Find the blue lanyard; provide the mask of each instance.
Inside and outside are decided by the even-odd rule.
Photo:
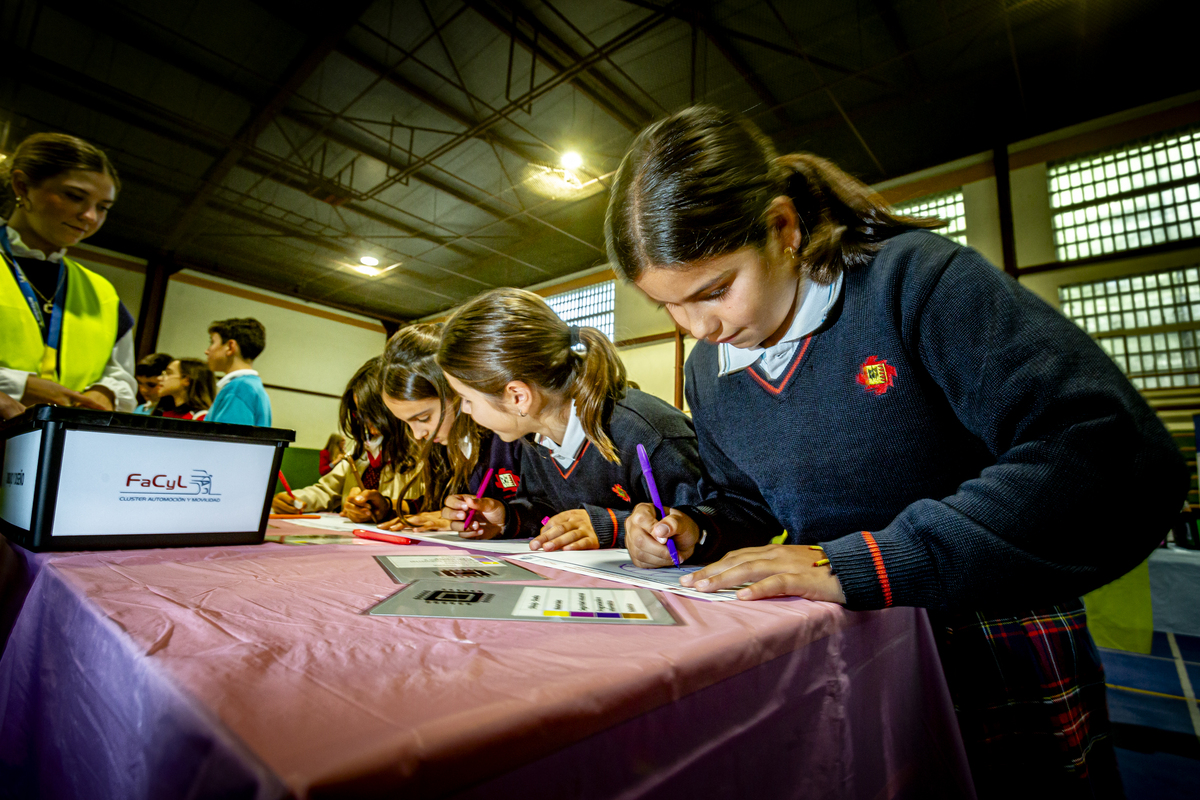
[[[42,333],[44,344],[57,350],[60,339],[65,306],[66,288],[63,272],[66,268],[65,260],[60,263],[57,288],[53,301],[52,311],[48,326],[39,299],[16,260],[12,250],[7,231],[7,226],[0,227],[0,244],[13,275]]]

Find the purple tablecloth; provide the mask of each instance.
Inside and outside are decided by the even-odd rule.
[[[974,793],[925,613],[908,608],[855,615],[833,605],[794,600],[752,603],[709,603],[671,596],[663,598],[682,625],[666,628],[369,617],[361,612],[397,588],[369,556],[418,550],[392,546],[264,546],[42,555],[5,547],[0,552],[0,625],[25,599],[0,660],[0,796],[125,798],[322,796],[660,798],[696,795],[779,797],[970,797]],[[545,569],[559,585],[598,585],[594,579]]]

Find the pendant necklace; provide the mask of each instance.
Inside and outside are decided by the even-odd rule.
[[[62,281],[66,274],[66,270],[60,268],[60,276],[53,293],[48,297],[43,295],[31,281],[28,282],[30,287],[34,290],[35,294],[43,301],[42,308],[44,313],[48,315],[52,314],[54,309],[54,299],[62,285]]]

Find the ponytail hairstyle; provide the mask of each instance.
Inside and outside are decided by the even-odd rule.
[[[216,393],[214,375],[205,362],[194,358],[182,358],[178,360],[181,376],[189,381],[184,403],[176,410],[196,412],[210,409]]]
[[[14,210],[16,198],[12,186],[12,171],[21,170],[35,186],[68,170],[80,170],[105,174],[112,180],[116,192],[120,192],[120,182],[115,168],[105,153],[87,141],[74,136],[58,133],[36,133],[25,138],[17,147],[10,157],[0,164],[0,217],[9,218]]]
[[[381,393],[381,357],[375,357],[363,364],[350,379],[342,396],[339,411],[339,428],[352,441],[353,447],[347,451],[345,457],[357,460],[367,453],[366,443],[372,436],[367,426],[368,422],[378,430],[382,437],[381,452],[384,464],[390,465],[394,471],[403,471],[410,465],[406,455],[404,433],[398,429],[398,423],[383,404]]]
[[[536,387],[560,402],[573,401],[585,435],[606,459],[619,464],[619,457],[607,429],[615,403],[625,395],[628,384],[625,369],[613,344],[597,328],[568,326],[538,295],[521,289],[499,288],[479,296],[462,306],[445,325],[437,360],[443,370],[465,384],[490,397],[500,397],[510,381],[521,381]],[[576,352],[573,347],[582,344],[585,352]]]
[[[747,246],[762,248],[768,239],[767,211],[775,197],[786,196],[793,201],[803,233],[797,256],[802,270],[817,283],[830,284],[844,271],[868,264],[887,239],[911,229],[941,227],[942,220],[896,215],[877,193],[827,160],[805,152],[779,156],[772,143],[751,121],[709,105],[689,107],[644,129],[635,140],[615,174],[604,226],[609,262],[623,279],[636,282],[647,268],[686,269],[690,264],[736,251]]]
[[[412,477],[410,484],[423,475],[425,479],[425,495],[420,507],[427,510],[439,507],[445,495],[466,490],[469,478],[480,455],[482,432],[470,417],[458,413],[459,399],[450,386],[436,360],[442,327],[440,323],[423,323],[402,328],[388,340],[382,360],[382,391],[387,397],[403,401],[439,400],[439,415],[434,430],[438,429],[448,414],[455,418],[446,447],[438,447],[431,436],[422,442],[413,441],[407,426],[398,424],[406,439],[406,449],[413,461],[422,466],[422,471]]]

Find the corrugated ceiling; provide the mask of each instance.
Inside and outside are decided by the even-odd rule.
[[[872,183],[1009,142],[1197,88],[1194,27],[1178,17],[1181,3],[1104,0],[922,0],[666,2],[662,0],[349,0],[321,3],[223,1],[80,3],[48,0],[0,4],[0,35],[10,67],[0,79],[0,124],[9,123],[8,147],[35,130],[61,130],[83,136],[110,151],[125,187],[97,245],[394,321],[434,314],[492,286],[532,284],[603,263],[604,180],[639,127],[696,99],[747,112],[785,149],[807,149],[831,158]],[[538,189],[568,149],[584,156],[577,182],[600,181],[589,196],[548,197]],[[351,269],[362,254],[379,258],[386,274],[368,279]]]

